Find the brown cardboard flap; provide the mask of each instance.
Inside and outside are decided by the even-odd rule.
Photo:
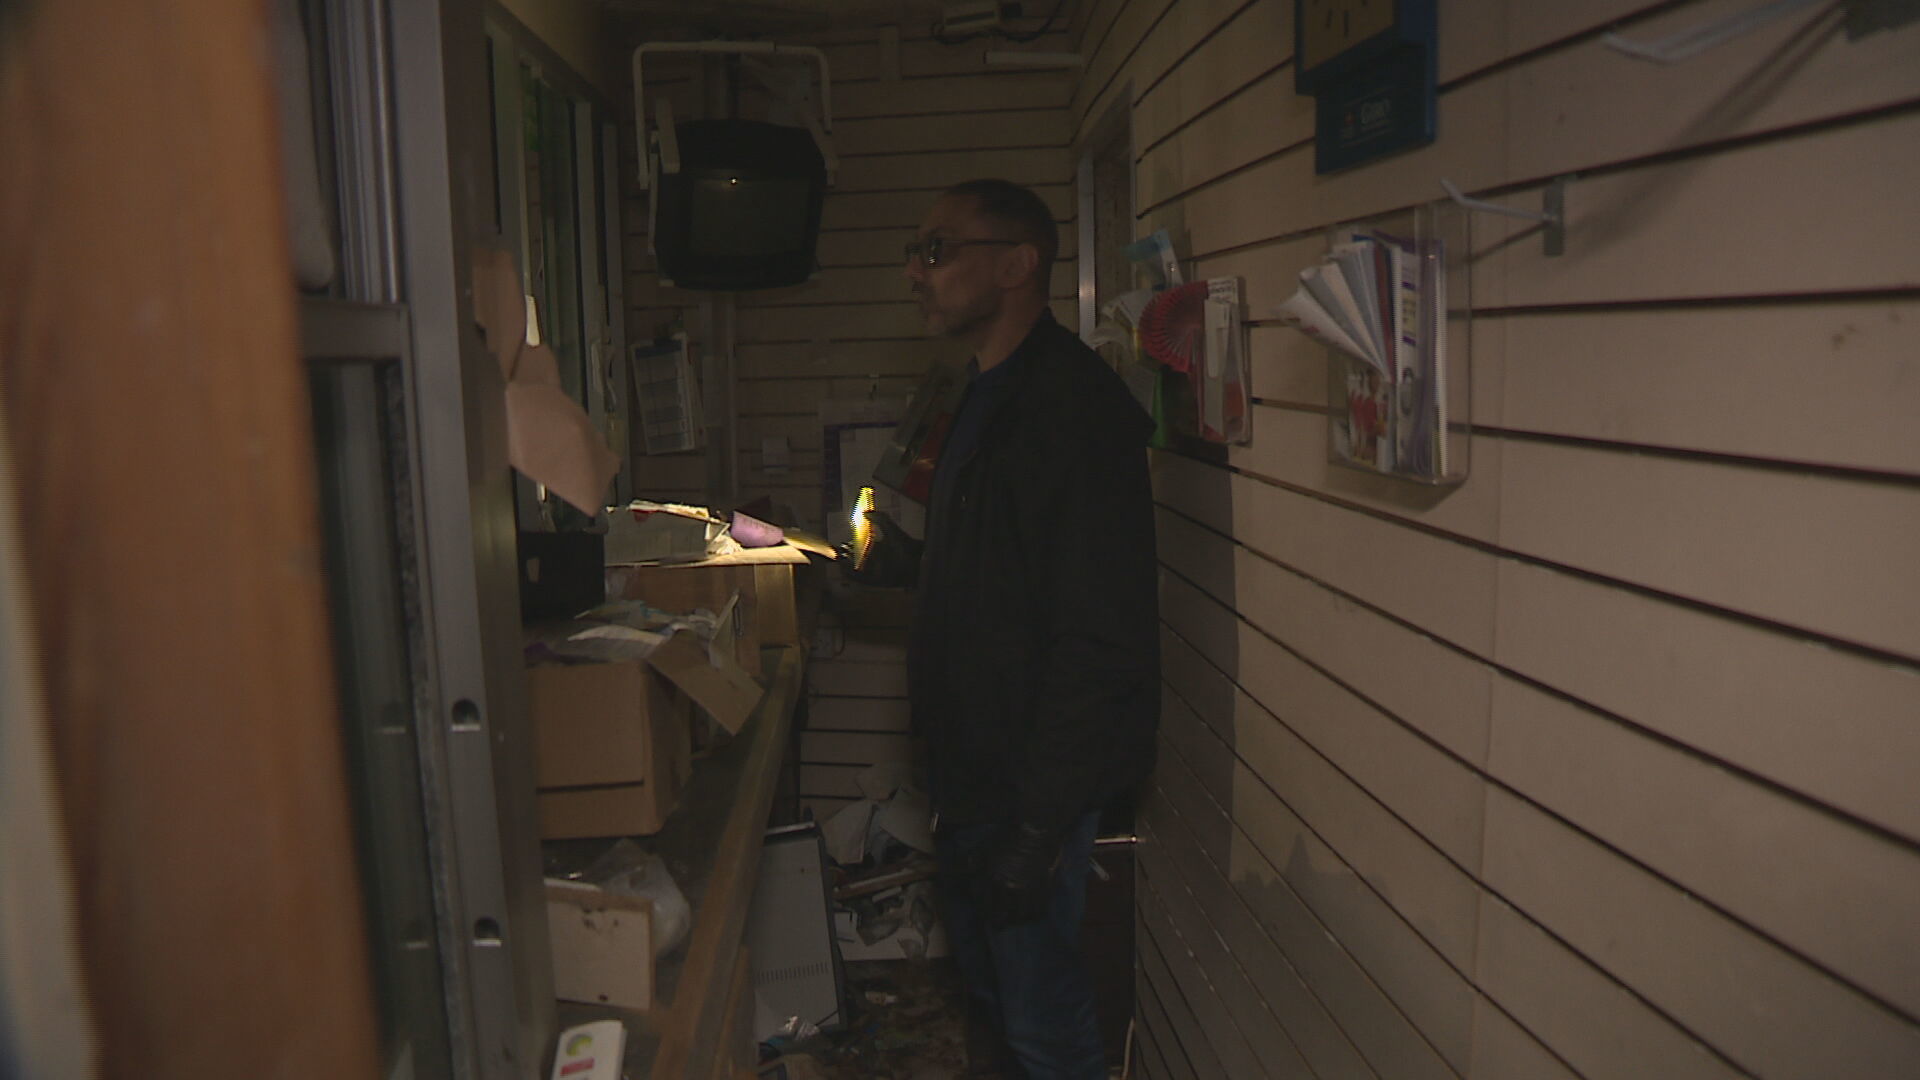
[[[709,713],[730,733],[737,734],[765,693],[765,688],[736,664],[725,662],[717,668],[710,662],[709,651],[697,637],[683,632],[675,635],[649,655],[648,662],[659,673],[677,686]]]

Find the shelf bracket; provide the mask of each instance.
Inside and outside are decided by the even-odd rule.
[[[1439,182],[1452,202],[1470,211],[1488,213],[1541,223],[1545,256],[1554,257],[1564,253],[1565,237],[1564,204],[1566,187],[1571,176],[1560,176],[1550,181],[1544,190],[1542,211],[1533,211],[1511,207],[1466,196],[1450,179],[1442,178]]]

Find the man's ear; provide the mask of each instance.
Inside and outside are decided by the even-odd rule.
[[[1004,288],[1015,288],[1030,280],[1038,273],[1039,255],[1037,247],[1029,243],[1022,243],[1010,248],[1008,257],[1002,261],[999,285]]]

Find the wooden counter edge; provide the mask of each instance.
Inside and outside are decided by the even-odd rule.
[[[659,1079],[706,1075],[719,1044],[728,1009],[734,951],[741,949],[759,864],[761,843],[800,687],[801,655],[796,647],[784,646],[751,730],[752,743],[740,783],[741,799],[735,803],[722,833],[706,895],[696,916],[681,980],[660,1030],[660,1045],[648,1075]]]

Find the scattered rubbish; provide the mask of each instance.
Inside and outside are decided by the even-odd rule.
[[[907,766],[896,763],[869,767],[856,778],[864,798],[841,809],[822,825],[822,834],[837,870],[833,890],[836,937],[844,960],[913,959],[946,955],[947,943],[938,925],[931,881],[939,871],[934,857],[930,806],[926,795],[911,784]]]

